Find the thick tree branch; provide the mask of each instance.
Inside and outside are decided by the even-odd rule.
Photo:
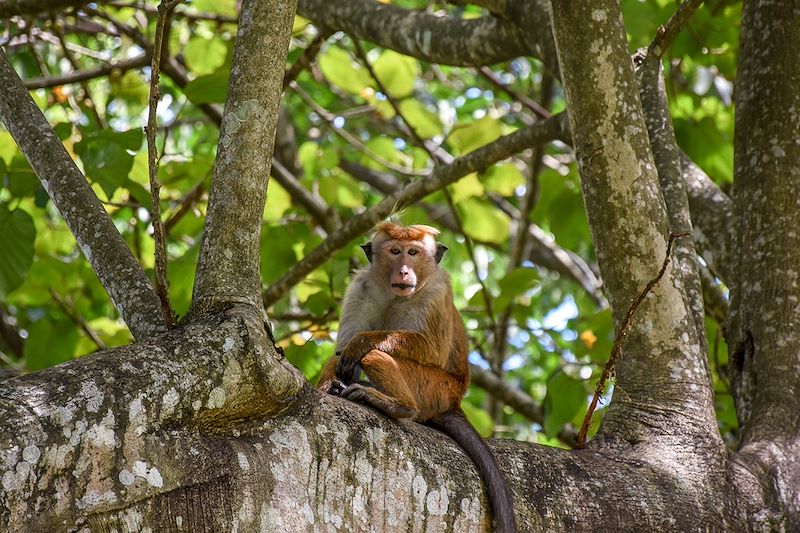
[[[711,179],[707,174],[688,158],[685,153],[681,152],[682,178],[686,185],[696,250],[713,272],[729,285],[733,282],[733,267],[729,251],[735,235],[736,227],[733,221],[733,202]]]
[[[493,163],[506,158],[527,147],[541,144],[556,137],[559,129],[559,121],[554,117],[505,136],[466,155],[455,160],[449,165],[443,165],[436,167],[431,175],[413,183],[392,194],[360,215],[349,220],[288,272],[265,291],[264,295],[265,305],[269,307],[309,273],[326,261],[331,254],[347,245],[353,239],[366,233],[379,221],[394,211],[412,203],[472,172],[484,170]]]
[[[794,454],[800,433],[800,395],[797,390],[797,377],[800,372],[800,315],[800,271],[797,266],[800,247],[800,212],[796,195],[800,185],[800,94],[796,89],[800,84],[800,31],[800,4],[789,0],[772,1],[750,0],[744,2],[741,30],[740,62],[737,76],[734,187],[734,213],[737,236],[732,256],[734,260],[734,279],[731,288],[731,309],[732,385],[738,413],[743,424],[745,445],[780,438],[795,440]],[[791,493],[781,496],[781,500],[794,502],[796,513],[800,508],[800,485],[796,476],[773,471],[778,476],[775,486],[792,486]]]
[[[602,275],[618,329],[631,303],[659,270],[666,251],[670,225],[640,103],[639,90],[628,52],[619,4],[613,0],[551,0],[551,14],[586,208]],[[606,415],[600,437],[618,437],[632,443],[690,439],[698,446],[706,446],[722,462],[723,446],[718,432],[706,358],[705,339],[698,339],[695,318],[697,303],[686,298],[681,287],[686,282],[680,269],[669,266],[662,281],[638,309],[622,351],[624,355],[617,365],[617,381],[612,403]],[[586,61],[586,52],[590,50],[597,61]]]
[[[133,256],[97,197],[26,90],[4,54],[0,50],[0,117],[33,168],[75,237],[81,249],[108,293],[134,337],[141,340],[167,330],[160,318],[160,306],[158,298],[144,272]]]
[[[515,16],[507,19],[489,16],[472,19],[457,19],[453,17],[442,17],[420,11],[407,10],[393,5],[366,0],[299,0],[299,12],[320,27],[331,32],[340,30],[414,57],[434,63],[464,66],[476,66],[487,65],[525,55],[533,55],[543,60],[552,56],[553,47],[544,5],[538,1],[515,3]],[[552,62],[549,68],[557,68]]]
[[[243,3],[233,60],[232,71],[220,134],[220,142],[213,174],[204,234],[198,264],[190,313],[204,312],[220,304],[242,301],[261,308],[260,248],[260,233],[267,182],[270,170],[286,59],[296,6],[295,2],[247,0]]]

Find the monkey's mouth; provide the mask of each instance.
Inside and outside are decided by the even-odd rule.
[[[416,286],[415,284],[394,283],[390,286],[394,289],[398,289],[397,290],[402,293],[409,292],[413,292]]]

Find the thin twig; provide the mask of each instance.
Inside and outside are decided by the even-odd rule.
[[[484,66],[477,69],[479,74],[497,88],[505,92],[515,100],[519,102],[540,118],[545,119],[551,116],[550,112],[546,108],[525,95],[517,92],[504,83],[499,79],[491,68]]]
[[[672,248],[675,238],[692,235],[688,233],[675,234],[670,232],[664,260],[660,270],[656,276],[650,280],[636,299],[629,308],[623,320],[622,324],[614,342],[609,359],[606,364],[596,387],[592,400],[585,416],[577,438],[577,448],[585,448],[586,436],[597,404],[605,389],[606,383],[615,371],[615,364],[621,352],[622,343],[630,330],[632,317],[642,302],[662,278],[670,261]]]
[[[648,48],[648,56],[653,54],[657,57],[661,57],[670,46],[685,25],[703,2],[703,0],[686,0],[676,11],[666,24],[658,28],[656,36]]]
[[[154,233],[155,257],[155,288],[160,300],[165,324],[170,328],[175,325],[175,314],[170,303],[167,281],[166,248],[164,227],[161,220],[160,199],[160,184],[158,180],[158,168],[159,160],[156,143],[157,121],[156,113],[160,95],[158,84],[163,45],[169,11],[183,0],[162,0],[158,7],[158,14],[151,64],[151,79],[149,105],[148,122],[146,130],[147,136],[149,172],[149,177],[152,200],[151,221]]]
[[[307,68],[314,60],[318,54],[322,45],[330,34],[324,33],[320,33],[311,41],[294,64],[285,72],[283,83],[283,90],[285,91],[289,84],[297,78],[301,72]]]
[[[385,159],[370,149],[345,129],[335,124],[335,115],[315,102],[296,82],[291,82],[289,85],[311,109],[315,111],[332,129],[331,130],[356,149],[380,164],[396,172],[407,175],[418,176],[428,176],[432,173],[428,170],[420,171],[410,168],[397,165]]]
[[[97,347],[100,350],[104,350],[108,347],[99,336],[89,325],[87,321],[81,316],[76,311],[73,303],[65,299],[52,288],[49,291],[52,297],[67,315],[89,338]]]

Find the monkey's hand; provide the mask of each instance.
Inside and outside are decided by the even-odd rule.
[[[339,359],[336,369],[336,376],[347,385],[357,381],[360,374],[360,369],[359,365],[363,357],[373,349],[373,343],[363,334],[357,336],[350,341],[342,352],[336,352]]]
[[[336,376],[346,385],[357,381],[361,370],[359,365],[360,361],[363,356],[357,358],[345,356],[346,351],[338,354],[339,358],[336,369]]]

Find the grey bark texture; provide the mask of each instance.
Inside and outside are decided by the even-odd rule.
[[[284,71],[297,0],[251,1],[242,3],[236,46],[209,197],[209,203],[195,281],[190,314],[202,313],[232,302],[248,303],[258,309],[262,309],[260,267],[260,230],[272,157]]]
[[[664,277],[639,308],[619,362],[613,400],[600,433],[585,450],[568,451],[505,440],[490,443],[511,484],[520,531],[800,531],[800,452],[798,448],[800,351],[797,271],[800,168],[800,55],[800,8],[793,0],[746,0],[742,25],[741,65],[737,85],[736,183],[732,202],[678,155],[667,119],[657,65],[645,63],[638,82],[627,52],[618,3],[613,0],[551,0],[550,11],[585,200],[605,286],[617,322],[663,262],[669,231],[702,231],[708,241],[697,240],[698,250],[732,287],[731,341],[737,406],[745,430],[740,450],[726,451],[716,426],[695,268],[689,243],[675,253]],[[467,457],[446,437],[424,426],[393,421],[367,408],[316,392],[273,344],[258,301],[257,236],[261,208],[247,193],[263,202],[290,16],[271,2],[245,4],[245,13],[262,15],[243,23],[234,60],[231,93],[225,114],[211,214],[194,316],[166,335],[1,383],[0,401],[0,531],[487,531],[489,524],[481,483]],[[483,165],[563,131],[547,120],[458,160],[386,199],[411,201]],[[343,246],[382,216],[383,204],[330,234],[327,247]],[[258,64],[268,89],[255,83],[247,62]],[[521,2],[487,2],[501,15]],[[275,26],[269,31],[259,24],[261,16]],[[709,205],[718,213],[702,218]],[[346,1],[329,2],[342,10]]]

